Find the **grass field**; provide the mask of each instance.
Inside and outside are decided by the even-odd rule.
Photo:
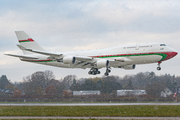
[[[137,106],[0,106],[0,116],[123,116],[121,117],[126,116],[133,117],[137,116],[148,117],[180,117],[180,106],[145,106],[141,105],[139,106],[135,105]]]

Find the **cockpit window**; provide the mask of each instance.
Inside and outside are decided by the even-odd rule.
[[[166,46],[166,44],[160,44],[160,46]]]

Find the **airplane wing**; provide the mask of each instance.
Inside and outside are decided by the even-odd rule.
[[[27,59],[38,59],[38,57],[34,57],[26,55],[20,55],[8,54],[4,54],[6,55],[16,57]]]
[[[95,58],[91,57],[79,56],[75,56],[75,57],[77,61],[75,65],[74,63],[74,66],[84,68],[84,69],[90,67],[95,64],[96,65],[97,65],[97,61],[102,60],[102,58]],[[113,58],[103,58],[104,62],[105,60],[109,61],[112,66],[110,67],[114,67],[114,63],[116,65],[117,64],[125,62],[131,62],[132,60],[126,57],[122,57],[117,59]]]
[[[35,50],[26,48],[20,45],[16,45],[22,50],[25,50],[31,52],[40,54],[45,55],[47,55],[55,58],[56,59],[62,58],[63,56],[63,54],[52,53],[50,52]],[[80,56],[76,56],[76,59],[79,61],[88,61],[94,59],[92,57]]]

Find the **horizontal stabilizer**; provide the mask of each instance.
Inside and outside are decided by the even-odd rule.
[[[31,52],[40,54],[45,55],[51,56],[57,58],[63,57],[62,56],[62,54],[53,53],[42,51],[30,49],[23,47],[25,46],[17,45],[21,50],[25,50]]]
[[[38,57],[34,57],[26,55],[20,55],[8,54],[4,54],[6,55],[16,57],[27,59],[40,59]]]
[[[26,48],[20,45],[16,45],[20,48],[18,49],[25,50],[26,50]]]

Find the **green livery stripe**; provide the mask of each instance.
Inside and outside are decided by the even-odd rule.
[[[160,54],[156,53],[155,55],[159,55],[163,57],[162,58],[160,61],[163,61],[167,56],[167,54],[162,54],[158,53]]]
[[[169,53],[151,53],[147,54],[149,53],[144,54],[140,53],[141,54],[137,53],[139,54],[125,54],[111,55],[106,55],[96,56],[92,56],[90,57],[97,58],[106,58],[121,57],[125,57],[140,56],[144,56],[153,55],[157,55],[162,56],[162,59],[159,61],[164,61],[162,60],[166,59],[167,55],[168,56],[167,54]],[[41,63],[42,62],[56,62],[56,60],[46,59],[48,60],[33,60],[21,59],[22,61],[33,62]]]
[[[19,41],[19,43],[27,42],[31,42],[29,41]]]
[[[167,54],[163,53],[151,53],[147,54],[124,54],[112,55],[108,55],[98,56],[94,56],[92,57],[103,58],[107,58],[120,57],[128,57],[137,56],[141,56],[154,55],[158,55],[162,56],[162,59],[160,61],[164,60],[167,56]]]
[[[20,43],[25,42],[33,42],[35,41],[31,38],[29,38],[25,40],[19,40]]]

